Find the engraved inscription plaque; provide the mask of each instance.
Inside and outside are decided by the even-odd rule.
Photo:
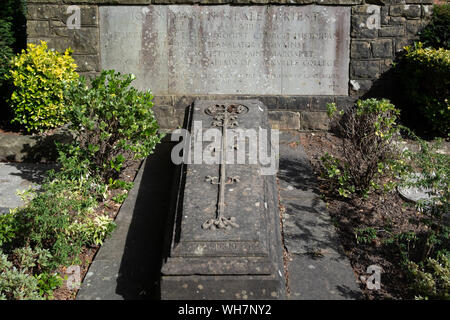
[[[102,68],[135,74],[137,78],[134,84],[141,89],[151,89],[154,94],[250,94],[273,95],[348,95],[348,83],[350,28],[350,7],[316,6],[244,6],[153,5],[149,6],[100,6],[100,39]]]

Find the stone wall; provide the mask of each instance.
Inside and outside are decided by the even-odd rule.
[[[62,51],[70,46],[74,51],[74,57],[78,65],[78,70],[81,74],[89,76],[99,72],[101,68],[99,22],[99,6],[106,5],[190,4],[210,4],[259,5],[278,4],[300,6],[308,4],[346,6],[351,6],[351,33],[348,95],[338,96],[293,96],[271,95],[257,96],[242,95],[238,98],[258,98],[269,108],[272,126],[280,129],[327,130],[326,103],[335,102],[340,106],[347,106],[370,90],[374,83],[384,73],[390,69],[397,53],[406,45],[417,39],[418,33],[426,24],[431,15],[433,0],[263,0],[28,0],[28,20],[27,25],[28,41],[35,43],[45,39],[52,48]],[[162,128],[175,128],[182,125],[184,109],[198,97],[210,99],[236,98],[236,95],[219,95],[197,96],[164,95],[155,97],[155,111]],[[78,5],[81,9],[81,29],[67,29],[66,22],[68,17],[67,8],[71,5]],[[380,6],[380,28],[368,28],[367,21],[373,13],[368,10],[371,5]]]

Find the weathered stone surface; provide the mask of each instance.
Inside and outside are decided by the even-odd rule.
[[[226,164],[227,177],[239,176],[239,181],[225,187],[224,217],[234,216],[239,226],[228,229],[202,229],[204,222],[216,215],[218,199],[218,186],[205,180],[206,176],[218,176],[220,171],[219,164],[184,164],[179,173],[176,185],[178,190],[174,201],[176,205],[169,219],[169,227],[166,257],[162,268],[161,289],[161,299],[237,299],[239,295],[243,300],[242,289],[252,293],[247,298],[254,299],[282,298],[284,294],[284,287],[278,207],[275,178],[273,175],[260,175],[260,164]],[[196,101],[192,110],[192,123],[202,122],[202,131],[194,131],[195,126],[191,127],[193,149],[198,135],[211,128],[212,117],[204,112],[209,106],[217,104],[241,104],[248,107],[248,112],[238,116],[239,129],[247,129],[268,128],[267,109],[261,102],[253,100],[231,101],[205,101]],[[248,147],[243,150],[247,155],[251,152]]]
[[[433,11],[433,6],[431,5],[422,5],[422,17],[425,19],[430,19],[432,15]]]
[[[286,111],[270,111],[269,114],[269,121],[273,129],[286,130],[295,130],[300,128],[300,115],[298,112]]]
[[[316,96],[311,98],[311,106],[310,110],[317,111],[323,110],[321,111],[327,110],[327,104],[335,102],[335,100],[333,96]]]
[[[49,37],[36,36],[32,37],[29,34],[28,43],[38,43],[42,40],[48,42],[48,47],[56,50],[63,53],[68,47],[74,49],[74,54],[79,55],[91,55],[93,56],[98,55],[99,50],[98,41],[98,28],[90,27],[86,27],[79,29],[68,29],[64,27],[62,28],[53,28]]]
[[[28,162],[51,161],[56,160],[57,154],[55,142],[69,142],[71,138],[70,134],[64,128],[55,130],[54,134],[48,136],[28,135],[17,135],[0,133],[0,162],[10,161],[17,162],[24,161]]]
[[[357,59],[363,59],[368,58],[371,56],[370,43],[366,41],[352,41],[351,46],[351,57]]]
[[[100,57],[97,55],[74,55],[74,58],[77,65],[77,72],[85,72],[100,71]]]
[[[360,289],[357,277],[353,271],[350,263],[344,254],[337,257],[331,256],[314,257],[313,254],[305,255],[293,254],[292,261],[288,263],[288,269],[290,273],[289,283],[290,281],[290,300],[353,300],[364,299]]]
[[[357,5],[362,3],[362,0],[318,0],[318,3],[325,5]]]
[[[10,209],[22,206],[26,203],[24,201],[18,194],[18,192],[23,192],[30,188],[39,189],[40,185],[44,180],[46,172],[51,169],[56,169],[56,164],[27,163],[16,163],[12,162],[10,163],[0,163],[0,214],[9,213]]]
[[[302,111],[301,114],[301,118],[300,122],[301,124],[300,129],[303,130],[328,130],[329,126],[329,118],[326,112],[320,112]]]
[[[425,23],[419,20],[408,20],[406,23],[406,31],[409,35],[414,37],[415,36],[422,30],[425,25]]]
[[[385,59],[380,62],[380,72],[383,73],[387,71],[391,68],[393,64],[393,60],[391,59]]]
[[[350,264],[341,247],[331,218],[326,210],[326,205],[320,198],[320,194],[317,189],[317,181],[309,160],[301,144],[299,135],[294,132],[283,131],[280,136],[280,166],[278,174],[280,202],[283,214],[283,230],[285,247],[289,254],[287,265],[290,294],[288,298],[292,300],[303,299],[307,300],[352,299],[361,297],[355,275]],[[339,100],[349,100],[351,97],[344,97]],[[339,105],[343,101],[338,101]]]
[[[366,22],[367,24],[368,15],[353,15],[351,19],[351,36],[355,38],[376,38],[377,36],[377,29],[370,29],[368,28]]]
[[[351,66],[351,75],[357,78],[377,78],[380,74],[380,68],[379,61],[352,61]]]
[[[27,16],[28,20],[53,20],[58,21],[64,24],[64,26],[68,19],[73,13],[73,11],[68,10],[69,5],[61,5],[44,4],[40,5],[32,5],[28,6],[27,11]],[[98,25],[98,7],[94,6],[80,5],[80,20],[81,26],[94,26]]]
[[[380,39],[378,40],[372,41],[371,45],[373,57],[377,58],[381,58],[392,57],[393,55],[393,49],[392,40],[390,39]]]
[[[406,18],[402,17],[390,17],[389,20],[389,25],[404,25],[406,21]]]
[[[393,16],[403,16],[411,19],[412,18],[420,18],[421,14],[421,6],[419,5],[408,4],[404,5],[394,5],[390,6],[390,15]]]
[[[166,105],[158,104],[153,109],[153,110],[158,121],[158,124],[163,128],[169,128],[174,129],[178,127],[181,127],[183,124],[179,117],[177,117],[176,111],[174,107],[170,105]]]
[[[346,95],[348,90],[348,65],[350,9],[345,7],[299,6],[255,6],[235,7],[227,5],[217,6],[170,6],[130,7],[100,7],[101,25],[102,68],[112,68],[137,74],[135,85],[141,88],[150,88],[156,94],[275,94],[294,95],[329,94]]]
[[[360,79],[356,80],[350,80],[351,88],[351,90],[355,91],[358,94],[366,92],[370,89],[373,83],[373,81],[371,80],[367,80]]]
[[[395,48],[396,52],[398,52],[403,51],[405,46],[412,45],[414,41],[413,39],[405,39],[401,38],[399,39],[395,39]]]
[[[397,25],[395,26],[391,26],[383,27],[380,29],[379,30],[379,35],[382,37],[401,37],[405,35],[405,27],[402,25]]]
[[[34,37],[45,36],[49,34],[49,22],[47,21],[27,21],[27,35],[30,37]]]

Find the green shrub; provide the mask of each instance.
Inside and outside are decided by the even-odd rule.
[[[338,191],[340,196],[348,197],[354,194],[359,196],[366,195],[369,191],[382,188],[387,190],[393,187],[392,181],[384,182],[380,179],[400,173],[406,168],[394,143],[399,137],[399,128],[396,123],[399,111],[387,100],[366,99],[368,100],[358,100],[355,107],[336,114],[337,106],[333,104],[328,104],[328,115],[336,122],[337,130],[341,136],[343,159],[339,159],[326,153],[322,158],[323,175],[331,182],[330,188]]]
[[[100,217],[80,219],[72,223],[65,231],[66,235],[72,238],[87,238],[90,244],[98,245],[102,245],[105,238],[114,230],[115,226],[114,222],[110,218],[106,216],[98,216]]]
[[[13,266],[12,262],[8,261],[8,257],[0,249],[0,299],[21,300],[41,300],[45,299],[39,294],[39,289],[38,280],[25,268],[21,268],[19,269]]]
[[[417,43],[414,47],[405,47],[406,51],[402,60],[397,67],[397,71],[400,78],[399,85],[399,100],[402,110],[403,119],[407,125],[429,135],[446,137],[449,132],[450,124],[450,50],[441,49],[425,48],[421,43]]]
[[[404,265],[411,279],[411,288],[418,299],[426,299],[431,298],[450,299],[449,291],[450,287],[450,270],[449,253],[450,243],[450,229],[446,215],[450,212],[450,189],[449,185],[450,169],[450,156],[438,151],[442,146],[442,140],[432,144],[428,143],[413,135],[420,145],[420,151],[405,151],[405,156],[409,157],[413,167],[420,175],[414,174],[414,179],[408,178],[402,183],[404,185],[427,189],[430,197],[415,204],[416,208],[421,212],[419,223],[423,230],[417,233],[412,231],[397,235],[395,241],[404,259]]]
[[[16,217],[14,212],[10,212],[10,213],[0,215],[0,248],[1,248],[6,244],[10,243],[16,236],[17,235],[18,227],[16,223]]]
[[[94,209],[96,208],[98,199],[103,191],[102,186],[96,179],[83,177],[76,180],[68,180],[62,179],[57,175],[51,176],[48,182],[43,184],[40,189],[26,206],[18,210],[17,215],[20,222],[23,243],[33,247],[48,249],[52,255],[52,259],[49,265],[51,269],[62,265],[66,265],[76,262],[77,256],[84,245],[94,245],[101,244],[102,240],[113,230],[114,225],[110,218],[104,217],[96,217]]]
[[[46,42],[42,41],[40,45],[28,44],[27,51],[23,50],[22,53],[14,58],[12,64],[12,68],[8,77],[12,79],[13,86],[14,86],[10,101],[14,114],[13,122],[20,123],[27,131],[44,130],[57,127],[62,125],[66,122],[65,113],[65,108],[63,102],[63,95],[64,89],[78,78],[78,74],[75,72],[76,66],[72,57],[70,48],[66,50],[63,55],[53,50],[48,50]]]
[[[450,260],[448,256],[441,254],[435,259],[428,258],[425,264],[417,264],[411,261],[409,261],[407,265],[412,281],[412,287],[416,294],[416,299],[430,299],[428,298],[450,300]]]
[[[11,27],[12,35],[14,40],[11,47],[16,54],[26,47],[26,41],[27,37],[26,30],[26,0],[2,0],[2,6],[0,12],[0,20],[7,21],[11,23]]]
[[[366,227],[368,228],[354,228],[354,233],[356,240],[357,244],[366,244],[370,243],[376,239],[377,239],[377,230],[371,227]]]
[[[92,80],[90,88],[85,83],[85,78],[81,79],[80,83],[71,87],[65,95],[68,107],[67,116],[70,121],[70,126],[76,139],[76,144],[72,145],[69,152],[89,161],[91,174],[102,176],[105,183],[111,178],[117,178],[120,172],[134,159],[142,159],[152,153],[157,143],[159,143],[162,137],[158,132],[159,127],[152,110],[152,101],[153,97],[150,92],[140,92],[130,85],[135,77],[131,75],[122,75],[111,70],[102,72],[101,75]]]
[[[5,78],[10,69],[10,61],[14,55],[26,47],[26,0],[2,0],[2,3],[0,13],[0,113],[2,116],[0,120],[4,125],[9,126],[14,114],[6,100],[11,96],[11,83]]]
[[[47,296],[49,300],[50,299],[53,299],[53,291],[58,288],[63,284],[63,279],[56,273],[41,273],[37,275],[34,275],[38,282],[38,286],[39,294],[42,296]]]
[[[421,32],[420,38],[424,45],[428,47],[432,47],[437,49],[442,48],[450,50],[450,4],[443,4],[441,5],[434,5],[432,18],[430,22]]]
[[[18,52],[25,47],[26,37],[26,21],[25,14],[26,0],[3,0],[2,7],[0,11],[0,89],[1,89],[6,75],[10,68],[9,61],[13,58],[14,53]]]
[[[9,71],[10,67],[10,61],[13,57],[14,52],[13,51],[13,47],[14,41],[12,29],[12,23],[8,21],[0,19],[0,88],[3,87],[4,82],[6,75]]]
[[[6,102],[6,98],[10,96],[11,92],[10,91],[11,86],[6,82],[6,76],[9,71],[10,67],[10,61],[13,57],[14,53],[13,50],[13,46],[14,40],[10,22],[0,19],[0,113],[3,115],[1,121],[5,123],[12,118],[12,113],[9,107]]]

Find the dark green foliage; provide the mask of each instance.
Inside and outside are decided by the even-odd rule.
[[[423,42],[426,47],[432,47],[437,49],[442,48],[450,50],[450,4],[443,4],[441,5],[434,5],[433,10],[433,14],[432,18],[430,22],[421,32],[421,42]]]
[[[152,153],[157,143],[159,143],[162,137],[158,132],[159,127],[152,110],[153,102],[153,97],[150,92],[141,92],[132,87],[131,83],[134,79],[134,75],[124,75],[110,71],[102,71],[101,75],[92,80],[90,88],[87,86],[83,78],[79,84],[75,84],[65,95],[70,125],[77,142],[71,146],[73,152],[77,153],[77,157],[81,159],[88,159],[90,174],[103,176],[104,182],[108,182],[110,178],[116,179],[124,168],[129,164],[131,160],[142,159]]]
[[[450,156],[437,151],[443,146],[440,140],[432,145],[416,137],[420,145],[420,150],[416,152],[409,151],[404,154],[412,161],[414,167],[421,175],[414,175],[415,179],[405,179],[404,185],[428,189],[429,199],[419,201],[415,206],[421,213],[419,217],[419,224],[425,227],[419,232],[411,231],[395,235],[395,242],[404,260],[403,264],[410,278],[411,288],[417,298],[424,299],[432,298],[437,299],[450,299],[450,229],[447,216],[450,211],[450,188],[449,184],[450,168]]]
[[[437,136],[445,137],[449,133],[450,123],[450,50],[440,49],[426,48],[420,43],[416,43],[414,47],[407,47],[405,54],[396,68],[396,73],[398,77],[398,82],[396,104],[401,107],[402,113],[402,120],[407,126],[412,128],[419,134],[432,137]]]
[[[0,121],[5,121],[8,123],[12,117],[12,113],[5,100],[11,95],[11,87],[9,82],[5,80],[5,75],[9,69],[9,61],[14,55],[26,47],[26,0],[2,0],[0,7],[0,112],[2,115]]]
[[[15,213],[11,211],[11,213],[4,214],[0,214],[0,248],[5,245],[10,243],[16,236],[18,229],[18,227],[16,221]]]
[[[14,53],[13,49],[14,39],[12,29],[12,23],[8,21],[0,19],[0,87],[2,86],[5,79],[5,74],[9,71],[10,67],[10,61],[12,58]]]
[[[383,182],[382,178],[396,174],[400,174],[404,169],[404,162],[400,159],[400,155],[394,144],[398,139],[399,128],[396,122],[399,111],[386,99],[379,100],[373,98],[364,100],[358,100],[355,106],[345,112],[336,113],[337,107],[334,103],[328,105],[328,114],[336,124],[336,130],[340,133],[343,153],[343,159],[338,159],[327,153],[321,159],[324,177],[330,182],[330,189],[343,197],[360,196],[365,196],[371,191],[382,189],[388,190],[395,186],[390,182]]]
[[[26,0],[2,0],[1,8],[0,13],[0,20],[4,20],[11,23],[11,29],[13,34],[14,42],[12,47],[14,52],[17,53],[22,49],[26,47],[26,41],[27,37],[26,32]]]
[[[78,181],[62,180],[54,178],[42,186],[40,192],[34,195],[34,197],[26,207],[20,209],[17,214],[22,229],[20,233],[22,238],[21,242],[35,247],[48,249],[53,257],[50,267],[55,268],[61,264],[65,265],[73,262],[73,258],[80,252],[82,246],[91,242],[87,235],[82,233],[70,234],[71,225],[88,217],[95,207],[97,203],[97,193],[95,187],[95,181],[91,179]]]

